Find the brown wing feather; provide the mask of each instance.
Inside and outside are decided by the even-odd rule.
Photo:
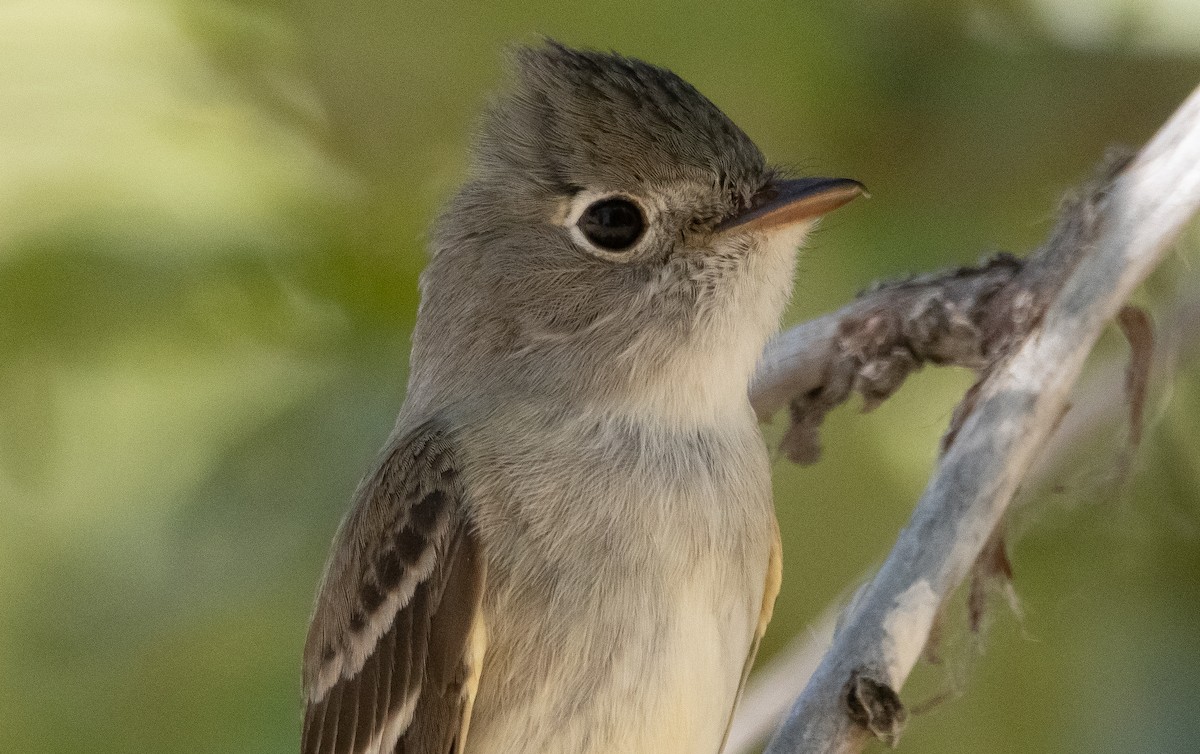
[[[423,426],[392,445],[376,473],[359,489],[354,507],[341,527],[323,580],[305,648],[304,679],[306,705],[301,754],[452,754],[461,750],[478,676],[483,629],[479,616],[485,570],[482,555],[465,514],[464,491],[449,437],[434,425]]]

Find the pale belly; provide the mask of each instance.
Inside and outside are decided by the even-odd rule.
[[[489,562],[483,609],[488,641],[465,754],[717,754],[724,736],[760,615],[775,527],[767,459],[751,415],[740,432],[727,426],[707,434],[649,436],[565,423],[491,439],[471,447],[485,473],[472,479],[473,493],[489,501],[473,515]]]
[[[758,611],[748,609],[755,596],[761,602],[761,584],[747,587],[741,594],[716,595],[713,584],[693,583],[671,595],[674,611],[643,622],[632,618],[619,632],[582,625],[551,640],[579,648],[578,653],[539,651],[536,636],[523,645],[537,654],[538,659],[519,660],[520,649],[508,659],[522,664],[485,667],[468,739],[467,754],[509,754],[549,752],[567,754],[717,754],[733,709],[743,667],[752,641]],[[507,684],[487,682],[524,671],[540,676],[536,690],[518,680]],[[608,661],[595,662],[605,653]]]

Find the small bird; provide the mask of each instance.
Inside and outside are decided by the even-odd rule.
[[[735,705],[780,589],[781,559],[766,450],[747,395],[755,363],[789,300],[797,248],[818,217],[864,192],[850,179],[785,178],[716,106],[671,71],[616,54],[577,50],[550,41],[515,52],[515,80],[485,113],[467,180],[437,222],[421,292],[406,400],[375,470],[362,482],[330,552],[305,647],[302,752],[438,754],[714,754],[722,749]]]

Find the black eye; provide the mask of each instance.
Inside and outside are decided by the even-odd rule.
[[[600,248],[612,251],[623,251],[632,247],[642,235],[645,228],[645,221],[639,207],[630,200],[616,197],[598,201],[588,206],[576,224],[587,239]]]

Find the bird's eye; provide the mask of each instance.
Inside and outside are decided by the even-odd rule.
[[[610,251],[624,251],[630,249],[641,237],[645,229],[645,220],[639,206],[626,198],[610,197],[595,202],[586,208],[577,223],[580,230],[590,242],[603,249]]]

